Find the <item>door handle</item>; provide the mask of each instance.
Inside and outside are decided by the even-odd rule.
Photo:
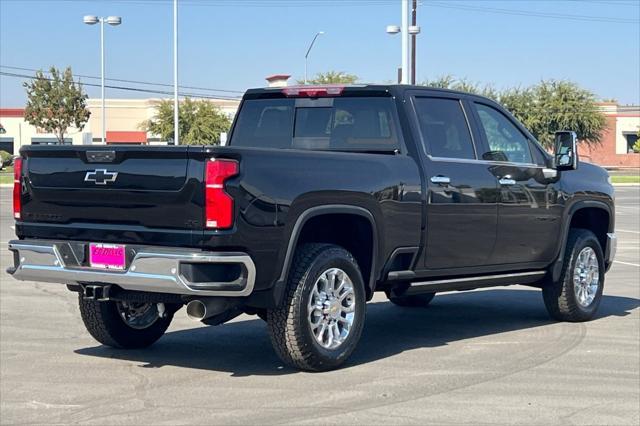
[[[515,185],[516,183],[517,182],[513,179],[506,177],[499,179],[499,183],[506,186]]]
[[[431,182],[437,184],[450,184],[451,180],[449,177],[445,176],[438,175],[436,176],[432,176],[430,179]]]

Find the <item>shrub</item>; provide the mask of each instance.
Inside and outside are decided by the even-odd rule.
[[[0,156],[2,167],[5,167],[11,165],[13,158],[13,156],[7,152],[5,151],[0,151]]]

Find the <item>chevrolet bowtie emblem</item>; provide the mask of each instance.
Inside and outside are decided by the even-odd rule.
[[[97,170],[87,172],[84,179],[85,182],[92,182],[98,185],[105,185],[108,183],[115,182],[119,172],[110,172],[105,169],[95,169]]]

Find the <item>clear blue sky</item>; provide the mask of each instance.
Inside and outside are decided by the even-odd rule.
[[[422,0],[418,12],[418,23],[423,29],[418,38],[418,81],[447,74],[494,85],[498,88],[530,84],[549,78],[572,80],[596,93],[600,98],[614,98],[623,103],[640,103],[640,1],[523,1],[442,1]],[[306,47],[317,30],[325,31],[314,48],[309,61],[310,73],[334,69],[356,74],[365,82],[388,82],[396,79],[396,68],[400,62],[400,37],[385,34],[385,25],[400,23],[400,1],[396,0],[180,0],[180,84],[241,91],[249,87],[264,86],[264,76],[276,73],[288,73],[302,79]],[[81,18],[86,14],[123,16],[123,24],[118,27],[106,27],[107,77],[166,83],[172,83],[172,1],[165,0],[0,0],[0,65],[4,67],[47,68],[71,66],[75,74],[99,76],[99,28],[84,25]],[[0,107],[24,106],[25,96],[20,79],[0,75]],[[159,95],[109,90],[106,97],[143,97]],[[99,97],[99,89],[87,87],[90,96]],[[31,72],[0,68],[4,72],[27,73]],[[82,80],[95,83],[100,80]]]

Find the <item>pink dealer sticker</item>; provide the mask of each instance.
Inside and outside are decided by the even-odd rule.
[[[94,268],[124,270],[125,268],[125,245],[91,243],[89,247],[89,256],[90,266]]]

